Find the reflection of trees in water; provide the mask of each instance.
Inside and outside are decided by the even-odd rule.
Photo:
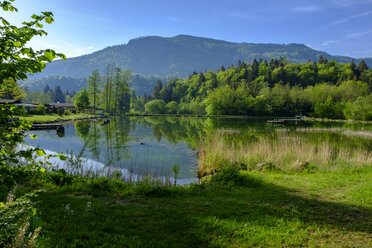
[[[130,135],[131,128],[129,120],[126,116],[121,118],[112,118],[108,124],[101,126],[101,129],[104,135],[107,161],[116,162],[122,159],[130,159],[131,153],[126,144],[131,140]]]
[[[169,142],[176,145],[182,141],[194,149],[198,148],[200,143],[208,140],[216,134],[222,135],[225,139],[228,143],[255,142],[259,139],[274,140],[283,139],[283,132],[278,132],[281,128],[266,124],[266,120],[262,120],[242,118],[207,118],[185,117],[178,118],[166,117],[145,117],[144,120],[152,127],[154,135],[159,142],[163,136]],[[296,128],[300,126],[284,126],[285,131],[284,135],[290,137],[299,138],[303,141],[315,145],[326,142],[332,147],[346,147],[352,150],[359,148],[363,148],[367,150],[372,150],[370,138],[362,137],[348,136],[340,132],[297,132]],[[305,128],[320,127],[328,127],[330,123],[317,123],[305,123]],[[339,125],[346,130],[357,130],[362,127],[358,124],[350,126]]]
[[[100,125],[100,123],[95,121],[78,121],[74,123],[75,128],[77,136],[85,143],[87,143],[87,146],[94,159],[99,159],[100,155],[104,154],[104,158],[102,158],[105,163],[116,162],[122,159],[130,159],[130,151],[126,145],[130,140],[130,133],[131,129],[135,131],[136,123],[132,125],[128,118],[113,118],[108,124],[104,125]],[[102,148],[106,149],[103,153]]]
[[[129,160],[134,161],[139,158],[134,158],[127,144],[134,139],[129,134],[135,131],[140,125],[145,129],[152,128],[153,135],[158,142],[164,137],[169,143],[176,145],[182,142],[186,144],[193,149],[198,149],[201,142],[206,142],[216,134],[222,135],[226,142],[242,143],[255,142],[260,139],[275,140],[285,137],[290,138],[298,138],[302,142],[306,142],[315,146],[320,143],[327,142],[329,146],[337,148],[344,147],[350,148],[351,151],[357,147],[372,150],[370,139],[363,137],[348,136],[340,132],[296,132],[297,126],[284,126],[279,128],[266,124],[266,120],[260,120],[237,118],[207,118],[185,117],[176,118],[170,117],[117,117],[112,119],[110,123],[102,126],[97,122],[85,121],[79,121],[74,123],[77,136],[84,141],[88,143],[89,152],[97,159],[103,156],[100,160],[106,162],[111,161],[119,166],[124,162],[121,160]],[[312,128],[315,124],[318,128],[320,123],[309,123],[306,128]],[[358,129],[355,125],[352,128],[348,125],[347,129]]]

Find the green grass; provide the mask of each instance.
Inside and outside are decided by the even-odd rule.
[[[53,114],[37,115],[29,115],[20,117],[20,119],[23,119],[32,122],[43,122],[54,121],[58,119],[66,119],[70,120],[75,119],[88,117],[95,116],[97,115],[93,114],[79,113],[77,114],[63,115],[61,116],[57,114]]]
[[[38,218],[42,219],[42,231],[39,240],[41,247],[302,247],[372,247],[372,168],[362,168],[333,171],[303,172],[240,172],[237,180],[229,181],[235,174],[227,174],[204,184],[169,188],[150,186],[145,183],[135,186],[101,179],[78,181],[60,187],[40,181],[38,186],[47,189],[37,197]],[[0,186],[1,200],[4,200],[7,189]],[[19,191],[27,191],[30,187],[22,187]],[[241,188],[238,184],[246,185]]]

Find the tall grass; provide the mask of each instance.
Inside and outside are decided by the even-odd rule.
[[[366,148],[353,148],[340,145],[336,146],[325,141],[313,142],[300,135],[292,135],[290,136],[286,133],[279,133],[276,138],[262,138],[252,141],[228,142],[224,135],[218,134],[200,144],[198,171],[199,176],[211,174],[215,171],[232,164],[236,164],[247,167],[247,169],[252,169],[259,164],[265,163],[270,164],[281,170],[289,170],[298,169],[299,166],[304,163],[316,166],[321,169],[332,168],[337,168],[343,166],[351,166],[358,167],[368,165],[372,165],[372,152]]]

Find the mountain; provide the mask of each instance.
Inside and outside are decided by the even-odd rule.
[[[62,76],[58,76],[52,75],[53,76],[48,76],[31,80],[28,80],[20,82],[20,87],[27,87],[27,89],[32,91],[37,90],[42,91],[47,84],[52,90],[57,86],[61,87],[62,91],[77,92],[83,87],[87,87],[87,78],[74,78]],[[131,80],[130,87],[134,89],[137,95],[142,95],[145,93],[149,95],[152,91],[158,80],[162,81],[164,84],[169,78],[163,78],[152,76],[145,76],[138,74],[134,74]]]
[[[72,58],[65,60],[58,60],[48,64],[43,72],[30,76],[31,80],[53,75],[75,78],[85,78],[90,75],[93,70],[98,68],[103,75],[105,66],[110,63],[114,63],[119,67],[132,70],[132,72],[144,75],[156,75],[162,77],[168,76],[186,77],[193,72],[203,72],[208,69],[212,70],[216,70],[222,66],[227,67],[240,61],[250,62],[255,58],[260,58],[268,60],[274,58],[285,57],[291,62],[300,63],[317,60],[321,56],[330,60],[334,59],[339,62],[350,62],[354,59],[357,64],[360,60],[355,58],[340,56],[333,56],[327,53],[315,50],[302,44],[269,44],[235,43],[221,40],[183,35],[179,35],[174,37],[165,37],[151,36],[132,39],[126,44],[108,47],[104,49],[90,54]],[[372,68],[372,58],[365,59],[368,66]]]

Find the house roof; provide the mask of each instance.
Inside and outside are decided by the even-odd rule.
[[[71,103],[51,103],[47,104],[44,105],[48,106],[54,106],[58,108],[58,107],[65,108],[75,108],[75,105]]]

